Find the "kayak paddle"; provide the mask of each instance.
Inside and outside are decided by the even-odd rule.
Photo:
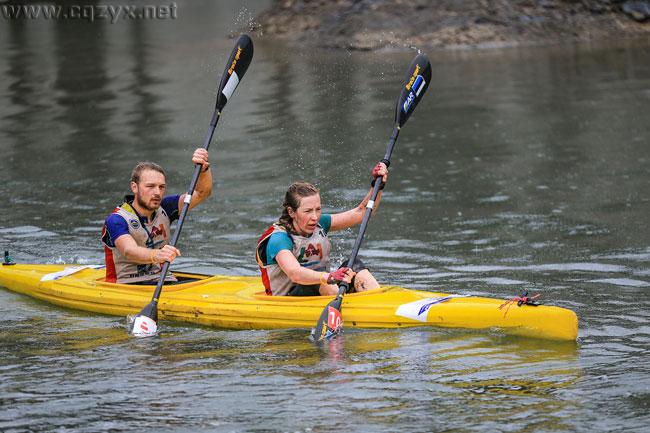
[[[219,85],[215,109],[213,113],[203,147],[208,149],[223,108],[231,97],[234,91],[250,65],[253,54],[253,42],[247,34],[241,34],[228,60]],[[134,337],[145,337],[155,335],[157,329],[158,311],[157,307],[163,284],[170,265],[170,262],[164,262],[159,280],[150,303],[142,309],[138,315],[134,318],[130,332]],[[191,200],[195,188],[202,168],[201,164],[196,164],[194,173],[187,193],[184,198],[184,202],[176,229],[169,245],[176,246]]]
[[[395,111],[395,125],[387,146],[386,153],[381,161],[389,167],[391,156],[401,128],[406,122],[423,96],[431,80],[431,65],[426,55],[418,54],[412,62],[406,77],[406,83],[397,100]],[[323,310],[311,335],[312,339],[317,342],[330,339],[339,333],[342,326],[341,309],[343,297],[348,289],[348,282],[340,281],[337,295]],[[347,264],[347,268],[351,268],[358,254],[378,193],[382,186],[382,180],[380,176],[375,180],[370,200],[368,201],[359,232]]]

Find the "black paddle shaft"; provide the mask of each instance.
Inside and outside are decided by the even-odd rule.
[[[362,222],[350,256],[348,260],[347,267],[352,268],[357,256],[364,238],[365,232],[374,208],[375,202],[383,183],[381,178],[377,178],[374,184],[373,190],[369,201],[366,207]],[[389,140],[384,158],[381,160],[387,167],[390,166],[390,161],[394,147],[400,132],[400,127],[396,125]],[[339,284],[339,289],[337,297],[341,296],[348,290],[349,286],[347,282],[341,281]]]
[[[426,55],[418,53],[412,62],[405,78],[406,83],[402,89],[397,101],[395,109],[395,125],[386,150],[385,157],[380,161],[389,166],[391,156],[401,128],[406,122],[423,96],[431,80],[431,65]],[[338,292],[335,298],[325,306],[317,322],[312,334],[312,339],[317,343],[336,335],[342,323],[340,313],[344,294],[349,289],[349,284],[345,282],[340,282]],[[347,264],[348,268],[352,268],[363,240],[367,226],[373,210],[378,193],[382,186],[382,180],[376,178],[369,202],[366,206],[360,229]]]
[[[338,311],[340,312],[344,295],[349,288],[349,284],[344,281],[340,281],[337,295],[324,309],[321,314],[314,329],[312,336],[313,341],[318,343],[328,338],[329,318],[331,311]],[[375,205],[375,201],[383,183],[381,178],[377,178],[374,183],[374,186],[361,223],[360,229],[347,264],[347,268],[352,268],[355,261],[364,238],[365,232]],[[400,126],[396,124],[390,137],[384,157],[381,161],[389,167],[392,153],[400,131]]]
[[[181,231],[186,216],[188,212],[192,196],[198,182],[202,167],[201,164],[195,164],[195,169],[187,194],[185,195],[184,204],[180,214],[176,229],[170,241],[170,245],[175,247],[180,236]],[[203,148],[208,150],[218,122],[220,118],[221,112],[215,110],[204,142]],[[170,262],[166,261],[163,265],[160,278],[157,285],[152,298],[152,302],[157,304],[164,282],[167,273],[170,266]],[[157,317],[152,317],[153,320],[157,321]]]
[[[223,109],[246,72],[251,62],[253,54],[253,43],[248,35],[242,34],[239,38],[228,60],[219,85],[215,107],[204,143],[203,148],[207,150],[210,144]],[[184,199],[184,204],[179,216],[177,227],[169,245],[176,246],[197,183],[201,172],[201,165],[197,164],[187,193]],[[170,263],[164,262],[158,283],[152,297],[152,301],[142,309],[139,315],[148,317],[157,322],[158,318],[157,306],[166,275],[169,269]]]

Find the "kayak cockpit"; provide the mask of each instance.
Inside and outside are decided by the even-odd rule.
[[[215,276],[200,274],[177,272],[171,272],[176,277],[177,281],[169,281],[164,283],[164,289],[166,292],[182,290],[207,282],[207,280],[218,278],[220,276]],[[140,288],[151,292],[158,282],[156,281],[146,284],[130,284],[107,282],[104,277],[93,280],[99,285],[106,287],[125,288]]]
[[[265,300],[273,299],[282,302],[290,302],[311,300],[318,299],[333,299],[335,295],[329,296],[277,296],[267,295],[264,290],[252,294],[252,299]],[[386,287],[381,287],[356,293],[357,292],[351,293],[345,295],[346,298],[353,297],[360,297],[371,296],[384,293],[391,290],[395,289],[395,286],[384,286]]]

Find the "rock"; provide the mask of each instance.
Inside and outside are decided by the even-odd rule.
[[[402,0],[274,0],[270,8],[255,21],[261,24],[260,32],[266,37],[282,38],[295,45],[333,49],[379,50],[384,49],[408,49],[412,46],[422,47],[449,48],[508,46],[535,44],[556,44],[564,41],[630,38],[650,35],[650,25],[640,23],[650,20],[650,0]]]
[[[623,12],[630,16],[635,20],[639,22],[644,22],[650,18],[650,4],[646,1],[626,1],[622,7]]]
[[[541,7],[548,9],[554,9],[558,7],[555,1],[551,0],[541,0],[539,3]]]

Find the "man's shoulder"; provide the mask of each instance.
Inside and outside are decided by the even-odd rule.
[[[128,224],[124,217],[115,211],[108,215],[105,220],[105,224],[110,231],[113,228],[123,227],[128,229]]]
[[[105,228],[102,235],[102,239],[105,244],[111,247],[115,247],[115,241],[121,236],[129,233],[128,223],[123,216],[116,212],[118,209],[106,217],[104,226]]]
[[[178,219],[180,210],[179,209],[179,202],[181,195],[175,194],[177,195],[171,195],[165,196],[161,202],[161,207],[167,215],[172,221]]]
[[[124,221],[124,217],[119,213],[120,208],[116,207],[105,219],[105,223],[113,222],[117,223],[121,221]]]

